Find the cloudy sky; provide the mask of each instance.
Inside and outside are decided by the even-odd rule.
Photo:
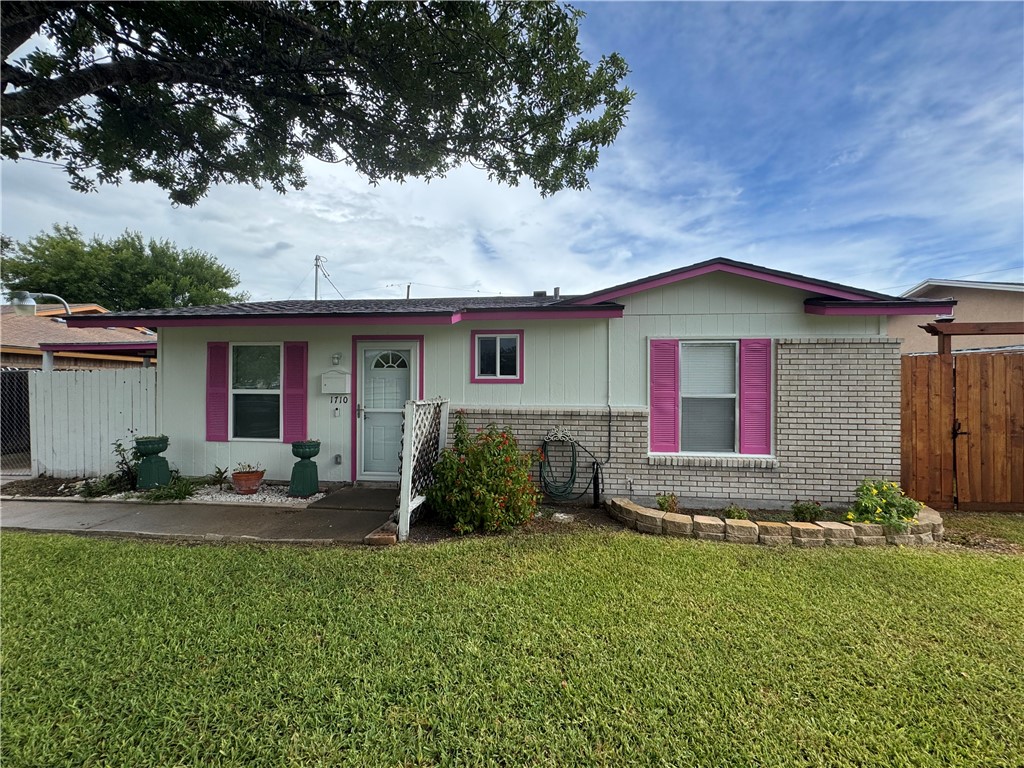
[[[531,187],[501,188],[467,167],[438,182],[371,185],[346,168],[309,162],[307,188],[282,196],[270,190],[220,186],[194,208],[173,208],[155,186],[126,184],[85,195],[71,191],[59,170],[31,162],[2,163],[2,231],[22,241],[59,222],[108,238],[129,229],[209,252],[236,271],[254,300],[313,297],[313,256],[323,255],[334,283],[346,298],[403,296],[408,282],[414,296],[519,294],[559,285],[564,293],[581,293],[719,256],[896,294],[928,277],[1024,281],[1024,4],[972,3],[582,3],[581,39],[589,59],[617,50],[632,66],[628,83],[637,93],[628,124],[591,178],[591,189],[542,199]],[[321,284],[323,298],[337,298],[332,286]]]

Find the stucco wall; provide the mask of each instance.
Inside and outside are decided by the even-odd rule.
[[[649,500],[659,492],[673,492],[682,497],[787,505],[798,499],[813,499],[826,504],[851,504],[856,487],[865,478],[899,479],[900,470],[899,421],[899,349],[894,339],[842,338],[784,338],[777,341],[774,451],[772,458],[653,456],[648,453],[648,413],[646,408],[579,409],[462,407],[474,429],[492,422],[511,426],[523,450],[539,448],[546,433],[559,426],[569,430],[574,438],[604,462],[604,494]],[[590,478],[591,458],[579,456],[579,490]],[[562,460],[555,466],[564,478],[565,464]]]
[[[992,289],[981,289],[935,286],[915,295],[915,298],[955,298],[958,303],[953,309],[956,322],[1024,322],[1024,292],[1001,291]],[[889,319],[888,333],[890,337],[904,339],[900,349],[903,354],[925,352],[936,352],[938,340],[917,326],[934,321],[934,316],[900,316]],[[1024,334],[1011,335],[971,336],[954,336],[951,340],[953,350],[1016,345],[1024,345]]]

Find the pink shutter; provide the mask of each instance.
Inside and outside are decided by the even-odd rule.
[[[283,441],[288,443],[307,440],[307,385],[308,379],[307,342],[284,342],[284,366],[282,407],[283,411]]]
[[[654,452],[678,452],[680,439],[679,402],[679,341],[672,339],[650,340],[650,450]]]
[[[228,441],[229,383],[229,344],[225,342],[208,342],[207,349],[206,393],[206,440],[212,442]]]
[[[745,339],[740,341],[740,454],[769,454],[771,450],[771,339]]]

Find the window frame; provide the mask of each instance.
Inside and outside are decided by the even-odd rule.
[[[470,382],[474,384],[522,384],[525,380],[524,369],[525,365],[524,332],[521,328],[511,330],[477,330],[471,332],[470,357]],[[516,338],[517,364],[517,370],[516,375],[501,375],[500,370],[500,341],[504,338]],[[494,339],[496,346],[496,375],[484,375],[479,372],[480,359],[479,350],[479,339]]]
[[[270,443],[283,443],[284,424],[284,342],[229,342],[228,357],[228,441],[240,441]],[[235,389],[234,384],[234,356],[233,352],[235,347],[255,347],[258,346],[274,346],[278,347],[279,365],[279,382],[276,390],[266,389]],[[240,437],[235,436],[235,394],[276,394],[278,398],[278,436],[274,438]]]
[[[696,456],[743,456],[740,452],[741,423],[740,402],[740,341],[736,339],[712,339],[690,340],[679,339],[679,447],[679,455]],[[731,396],[733,402],[733,446],[732,451],[686,450],[683,445],[683,400],[688,397],[692,399],[702,399],[723,400]],[[733,350],[734,389],[732,395],[686,395],[683,390],[683,373],[684,369],[683,352],[685,346],[707,346],[705,345],[731,346]]]

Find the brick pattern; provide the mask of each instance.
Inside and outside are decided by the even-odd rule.
[[[900,469],[900,392],[899,343],[893,338],[784,338],[776,341],[775,415],[775,450],[772,458],[651,456],[648,450],[648,408],[598,407],[575,408],[506,406],[490,408],[462,407],[472,430],[491,423],[510,426],[523,450],[538,449],[547,433],[557,427],[566,429],[603,464],[603,495],[650,499],[660,492],[672,492],[681,497],[714,500],[758,499],[788,504],[797,499],[813,499],[825,504],[851,504],[857,486],[865,478],[899,478]],[[569,452],[566,445],[554,444],[550,452],[557,480],[568,477]],[[579,453],[576,492],[583,490],[591,477],[592,457]]]

